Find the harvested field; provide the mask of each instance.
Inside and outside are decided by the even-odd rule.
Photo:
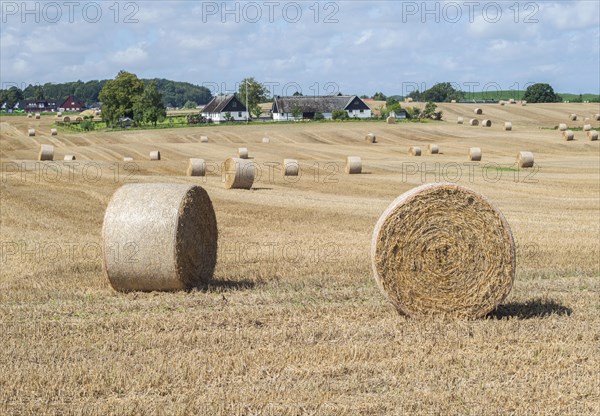
[[[555,128],[571,114],[596,114],[597,104],[480,105],[493,126],[483,129],[456,124],[457,117],[472,118],[475,105],[445,103],[438,106],[447,121],[424,123],[346,122],[222,126],[136,131],[50,134],[51,116],[35,120],[17,116],[0,118],[1,199],[0,344],[0,414],[33,414],[382,415],[594,415],[600,411],[599,369],[600,209],[600,141],[589,141],[581,131],[577,141],[564,142]],[[378,289],[371,270],[370,245],[374,224],[391,202],[405,191],[428,182],[454,181],[484,195],[504,214],[515,238],[517,260],[514,287],[497,309],[485,318],[472,320],[413,319],[402,316]],[[220,234],[214,281],[195,290],[171,293],[116,293],[102,271],[101,232],[105,210],[115,190],[130,182],[194,184],[205,188],[214,206]],[[223,188],[222,163],[239,148],[250,146],[251,161],[260,168],[251,190]],[[189,158],[205,159],[206,177],[185,176]],[[362,175],[343,174],[347,155],[361,155]],[[523,148],[536,155],[533,168],[517,169],[515,157]],[[112,251],[122,262],[136,258],[135,240]],[[411,145],[427,149],[433,143],[443,151],[414,158],[406,152]],[[54,161],[35,161],[41,144],[54,145]],[[283,158],[298,160],[299,176],[283,176]],[[484,156],[481,162],[468,162],[467,151],[480,146]],[[365,145],[365,132],[376,131],[377,145]],[[160,148],[161,162],[148,161],[149,152]],[[583,118],[568,122],[569,128],[583,127]],[[513,132],[504,132],[504,120],[512,120]],[[64,155],[77,155],[76,162],[63,162]],[[272,139],[268,146],[257,145],[265,136]],[[26,135],[31,125],[36,128],[36,137]],[[586,121],[598,131],[599,121]]]

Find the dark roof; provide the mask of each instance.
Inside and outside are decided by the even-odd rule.
[[[59,107],[60,108],[82,108],[85,106],[84,103],[77,99],[73,96],[69,96]],[[75,104],[70,104],[73,103]]]
[[[273,101],[272,113],[292,113],[294,108],[298,108],[302,113],[310,113],[314,112],[329,113],[341,109],[345,110],[356,109],[370,109],[357,95],[349,96],[338,95],[336,96],[276,96]]]
[[[235,94],[229,94],[231,95],[216,96],[202,109],[202,113],[218,113],[232,111],[240,111],[244,112],[247,111],[245,105],[241,103]]]

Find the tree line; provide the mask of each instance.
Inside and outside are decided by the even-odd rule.
[[[99,94],[109,80],[93,80],[85,82],[79,80],[74,82],[58,83],[48,83],[41,85],[29,85],[22,90],[15,86],[0,91],[0,103],[7,102],[10,108],[21,100],[50,100],[61,102],[70,96],[74,96],[85,103],[88,107],[100,100]],[[140,79],[145,86],[151,83],[155,83],[157,90],[161,94],[164,107],[183,107],[186,102],[193,102],[199,104],[207,104],[213,96],[208,88],[189,83],[155,78],[157,79]]]

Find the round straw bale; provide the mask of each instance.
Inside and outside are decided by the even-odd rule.
[[[201,136],[200,138],[200,142],[203,143],[207,143],[208,141],[208,137],[206,136]]]
[[[570,114],[569,119],[572,121],[576,121],[577,119],[577,115],[573,113],[574,114]]]
[[[76,160],[76,157],[73,155],[65,155],[63,160],[67,161],[71,161]]]
[[[31,118],[34,116],[30,113],[28,113],[27,116],[27,118]]]
[[[161,156],[160,151],[151,151],[149,155],[150,160],[153,161],[159,161],[161,160]]]
[[[592,130],[587,132],[587,138],[591,141],[597,141],[598,139],[598,131],[594,130]]]
[[[113,288],[120,292],[139,291],[171,291],[191,288],[210,281],[213,275],[217,258],[217,241],[218,235],[216,217],[210,198],[204,189],[198,186],[182,184],[148,183],[124,185],[115,192],[105,212],[102,234],[103,268]]]
[[[457,120],[457,124],[463,124],[464,122],[464,121],[463,117],[458,117]]]
[[[75,118],[75,122],[82,122],[83,120],[84,119],[80,116],[76,116]]]
[[[526,151],[520,151],[517,156],[517,162],[519,167],[522,168],[528,168],[533,167],[534,163],[534,156],[532,152]]]
[[[492,124],[491,120],[487,119],[484,119],[481,124],[482,127],[491,127]]]
[[[569,130],[565,130],[567,131],[563,131],[562,136],[563,134],[563,139],[566,141],[570,141],[574,140],[574,135],[573,131]]]
[[[595,120],[598,121],[600,121],[600,114],[596,114],[595,116]]]
[[[40,146],[40,150],[38,156],[38,160],[43,161],[52,161],[54,156],[54,147],[51,145],[43,144]]]
[[[68,116],[63,116],[62,118],[62,122],[68,123],[69,121],[70,123],[70,117]]]
[[[395,124],[396,122],[396,118],[392,116],[388,116],[390,117],[387,117],[386,122],[388,124]]]
[[[471,147],[469,150],[469,160],[474,161],[481,161],[482,155],[482,153],[481,148],[477,147]]]
[[[413,102],[413,98],[412,97],[408,97],[403,100],[407,103]]]
[[[521,100],[521,105],[524,106],[528,105],[527,104],[527,101],[523,100],[522,102]]]
[[[132,162],[133,160],[133,158],[131,157],[124,157],[123,160],[125,162]]]
[[[483,114],[483,110],[480,108],[475,108],[474,111],[475,114],[479,115]]]
[[[560,123],[558,127],[559,131],[566,131],[568,127],[567,126],[565,123]]]
[[[262,139],[262,143],[266,144],[270,143],[270,139],[267,137],[263,137]]]
[[[376,135],[374,133],[370,133],[365,136],[365,141],[369,143],[375,143],[377,142]]]
[[[205,176],[206,166],[205,161],[204,159],[194,158],[190,158],[188,163],[187,172],[186,171],[187,176]]]
[[[515,99],[511,98],[510,100],[509,98],[509,103],[511,104],[515,104],[516,103]]]
[[[32,137],[35,136],[36,132],[34,128],[30,128],[29,130],[28,128],[28,136]]]
[[[454,99],[450,101],[452,102],[450,103],[454,103],[458,102]]]
[[[512,129],[512,123],[510,122],[505,122],[504,125],[504,130],[507,131],[511,131]]]
[[[439,148],[437,144],[429,144],[428,147],[428,153],[431,154],[438,154],[439,152]]]
[[[224,185],[226,189],[251,189],[255,178],[255,165],[253,161],[247,159],[237,158],[228,158],[225,162],[225,181]]]
[[[241,159],[248,159],[248,149],[246,148],[238,148],[238,157]]]
[[[472,126],[478,126],[479,124],[479,120],[477,119],[470,119],[469,124]]]
[[[299,174],[299,164],[297,160],[293,159],[284,159],[283,162],[283,175],[286,176],[298,176]]]
[[[422,185],[401,195],[383,212],[374,229],[371,244],[371,257],[373,273],[379,287],[401,314],[411,317],[438,315],[467,318],[483,317],[495,309],[509,293],[514,281],[516,266],[515,244],[510,227],[502,213],[483,196],[471,190],[455,184],[444,183]]]
[[[35,119],[39,119],[41,118],[41,114],[39,113],[35,113]]]
[[[421,156],[421,148],[417,146],[411,146],[408,153],[413,156]]]
[[[583,127],[583,131],[590,131],[592,128],[591,124],[585,124]]]
[[[50,131],[53,136],[57,135],[58,133],[57,129],[53,128]]]
[[[345,167],[345,172],[348,174],[360,174],[362,171],[362,161],[360,157],[356,156],[348,156],[347,159]]]
[[[499,104],[502,106],[506,105],[505,104],[505,102],[501,100],[500,102],[499,100]]]
[[[61,117],[62,116],[62,112],[57,112],[57,117]]]

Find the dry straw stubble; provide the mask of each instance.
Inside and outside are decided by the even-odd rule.
[[[217,225],[215,213],[210,198],[204,189],[198,186],[182,184],[148,183],[124,185],[115,192],[106,209],[102,231],[103,264],[105,273],[114,289],[121,292],[138,291],[173,291],[191,288],[210,281],[213,275],[217,258]],[[115,253],[115,247],[119,247],[119,252]]]
[[[224,188],[229,189],[251,189],[254,182],[256,171],[255,163],[251,160],[239,158],[229,158],[224,162],[225,176]]]
[[[534,163],[534,156],[532,152],[526,151],[520,151],[517,156],[517,163],[520,168],[528,168],[533,167]]]
[[[422,185],[403,194],[394,201],[381,216],[374,229],[371,245],[372,268],[379,287],[395,306],[399,313],[413,317],[437,315],[471,318],[483,317],[494,309],[509,293],[513,284],[516,266],[514,241],[509,225],[502,214],[483,196],[469,189],[448,182]]]

